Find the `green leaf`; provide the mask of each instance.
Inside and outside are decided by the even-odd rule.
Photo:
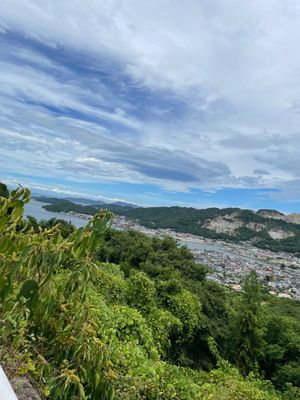
[[[39,298],[39,288],[37,282],[33,280],[29,280],[25,281],[19,293],[18,298],[24,297],[27,301],[27,302],[30,307],[34,306],[37,302]]]

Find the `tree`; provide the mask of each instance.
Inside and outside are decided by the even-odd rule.
[[[9,196],[9,192],[7,186],[5,184],[0,182],[0,197],[3,197],[8,198]]]
[[[133,272],[127,281],[128,285],[128,291],[127,295],[128,303],[131,307],[137,308],[143,314],[147,314],[152,310],[155,305],[156,291],[154,282],[143,272]]]
[[[28,229],[33,228],[34,232],[38,232],[39,228],[39,224],[37,220],[34,216],[29,215],[28,217],[27,215],[27,219]]]
[[[65,238],[69,237],[75,230],[75,226],[70,222],[67,221],[63,219],[52,218],[46,221],[40,221],[41,228],[42,227],[48,229],[58,225],[62,236]]]
[[[237,351],[236,356],[236,361],[241,373],[245,376],[256,369],[258,364],[257,363],[259,356],[264,348],[263,331],[261,322],[260,295],[260,286],[257,274],[253,269],[245,279],[242,297],[237,317],[237,340],[236,347]]]

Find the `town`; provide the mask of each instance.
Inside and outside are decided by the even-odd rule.
[[[186,233],[179,233],[169,229],[153,229],[147,228],[134,221],[130,220],[123,216],[116,216],[112,224],[113,229],[131,229],[136,230],[150,236],[158,236],[162,237],[167,235],[173,237],[179,244],[186,245],[190,249],[194,256],[196,261],[211,268],[207,278],[238,291],[242,290],[242,282],[246,275],[253,269],[255,269],[266,291],[279,297],[288,298],[300,301],[300,258],[296,257],[292,254],[283,252],[276,253],[265,249],[260,249],[255,247],[251,244],[246,242],[236,244],[217,240],[213,240]],[[71,211],[65,214],[78,217],[88,221],[91,217],[87,215],[75,213]]]
[[[192,252],[196,261],[209,267],[212,271],[208,274],[208,278],[238,291],[242,290],[242,283],[245,276],[254,268],[268,293],[282,297],[300,300],[300,259],[289,253],[285,253],[281,252],[277,253],[267,250],[257,248],[248,243],[243,243],[235,244],[222,241],[211,240],[190,234],[186,233],[180,233],[167,229],[150,229],[145,227],[122,216],[114,219],[113,228],[118,229],[132,229],[137,230],[149,236],[163,236],[168,235],[174,238],[180,244],[187,245]]]

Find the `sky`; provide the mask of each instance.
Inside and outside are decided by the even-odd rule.
[[[31,188],[33,192],[62,196],[76,196],[133,202],[142,205],[177,205],[198,207],[235,206],[254,209],[272,208],[287,212],[300,212],[300,2],[296,0],[184,0],[122,0],[1,0],[0,15],[0,179],[10,185],[20,184]]]

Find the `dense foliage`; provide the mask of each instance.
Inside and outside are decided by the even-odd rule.
[[[0,198],[0,320],[0,350],[1,362],[9,376],[15,374],[28,376],[46,399],[137,399],[188,400],[192,399],[255,400],[299,399],[300,308],[298,303],[270,297],[261,298],[255,274],[247,279],[244,293],[240,295],[228,291],[205,278],[206,269],[196,264],[187,248],[178,246],[173,239],[148,238],[136,232],[117,232],[109,228],[112,215],[106,211],[99,211],[85,228],[76,229],[52,222],[39,224],[33,219],[23,219],[24,204],[30,200],[30,193],[24,189],[18,189]],[[277,388],[269,381],[263,380],[264,376],[273,381]]]

